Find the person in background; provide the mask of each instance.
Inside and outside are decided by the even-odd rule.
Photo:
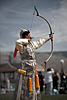
[[[58,81],[59,79],[57,75],[57,71],[55,71],[53,75],[53,89],[57,89],[58,91]]]
[[[65,73],[64,69],[62,69],[60,74],[61,80],[61,82],[65,81],[66,79],[67,74]]]
[[[39,72],[39,77],[40,89],[41,94],[43,91],[43,85],[44,85],[42,72]]]
[[[66,93],[67,91],[67,75],[64,70],[62,67],[60,75],[61,79],[60,87],[64,88],[63,89],[63,90],[60,89],[59,93]]]
[[[60,84],[61,78],[60,80],[60,75],[58,71],[59,70],[56,70],[58,78],[58,94],[59,92]]]
[[[54,69],[52,68],[48,68],[46,72],[45,73],[45,79],[46,89],[46,93],[50,95],[52,95],[53,85],[53,81],[52,76],[54,72]]]

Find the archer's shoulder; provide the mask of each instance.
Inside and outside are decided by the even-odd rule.
[[[16,40],[16,42],[27,42],[28,44],[28,39],[20,39]]]

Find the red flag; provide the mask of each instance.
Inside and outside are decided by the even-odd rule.
[[[13,55],[15,57],[16,57],[17,51],[16,47]]]

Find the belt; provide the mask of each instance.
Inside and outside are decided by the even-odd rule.
[[[32,71],[28,72],[24,70],[20,69],[18,69],[17,72],[23,75],[25,75],[29,74],[30,76],[31,73],[35,73],[36,69]]]

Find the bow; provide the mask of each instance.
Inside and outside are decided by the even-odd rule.
[[[37,6],[34,6],[35,12],[36,10],[37,16],[38,16],[42,18],[46,21],[49,26],[50,30],[50,35],[53,34],[52,31],[51,25],[50,24],[46,18],[40,15],[36,7]],[[52,45],[51,49],[51,53],[44,63],[45,63],[45,72],[46,70],[46,64],[50,59],[52,57],[53,51],[53,39],[51,39],[51,45]]]

